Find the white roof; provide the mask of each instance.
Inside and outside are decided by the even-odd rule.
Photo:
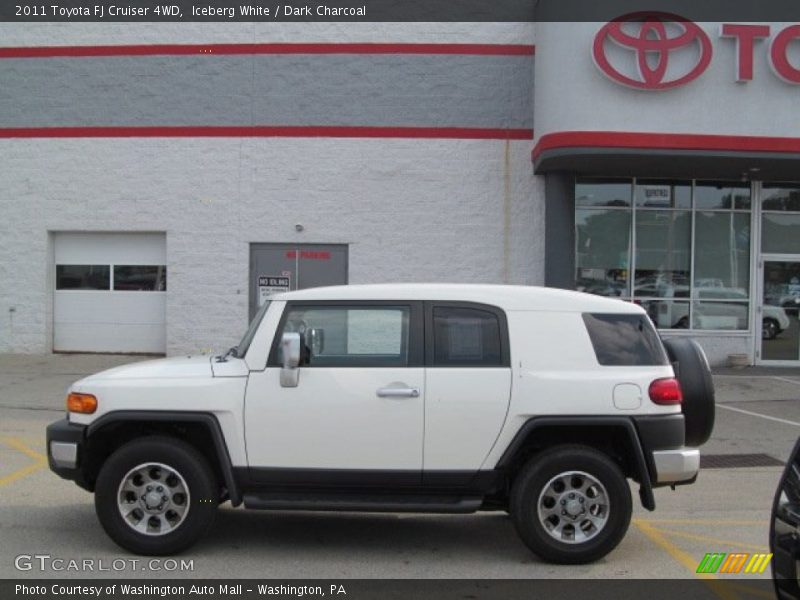
[[[429,300],[473,302],[493,305],[508,310],[533,310],[571,312],[644,313],[642,308],[630,302],[579,292],[546,287],[479,284],[402,283],[390,284],[351,285],[312,288],[272,295],[270,300]]]

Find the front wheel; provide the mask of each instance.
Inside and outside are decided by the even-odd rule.
[[[121,547],[138,554],[147,555],[165,555],[180,552],[196,542],[210,527],[216,513],[219,496],[213,473],[204,457],[190,445],[178,439],[160,436],[148,436],[128,443],[117,450],[106,460],[98,476],[95,492],[95,505],[97,516],[106,533]]]
[[[511,512],[518,534],[531,550],[546,561],[562,564],[577,564],[595,561],[612,551],[624,537],[630,522],[632,509],[630,489],[620,468],[604,454],[591,448],[577,445],[554,447],[535,456],[525,465],[514,482],[511,494]]]

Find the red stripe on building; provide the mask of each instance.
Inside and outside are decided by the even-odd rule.
[[[490,44],[342,43],[265,43],[259,44],[246,43],[242,44],[191,44],[145,45],[79,46],[13,47],[0,48],[0,58],[100,57],[129,56],[180,55],[203,55],[268,54],[407,54],[533,56],[535,52],[534,45]]]
[[[757,136],[747,136],[629,132],[589,131],[572,131],[547,134],[541,137],[532,151],[532,157],[535,162],[541,154],[549,150],[575,148],[642,149],[675,150],[719,151],[760,152],[783,153],[800,153],[800,138]]]
[[[533,129],[472,128],[448,127],[387,127],[355,126],[151,126],[137,127],[47,127],[25,128],[0,128],[0,138],[105,138],[176,137],[313,137],[336,138],[407,138],[529,140],[533,140]]]

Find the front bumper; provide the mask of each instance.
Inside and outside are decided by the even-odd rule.
[[[84,459],[85,441],[85,426],[73,424],[65,418],[49,425],[46,430],[47,452],[49,466],[51,470],[62,478],[74,481],[82,486],[86,485],[81,467]]]

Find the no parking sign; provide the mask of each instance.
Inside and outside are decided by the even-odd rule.
[[[290,291],[290,276],[270,276],[260,275],[258,278],[258,305],[261,306],[272,295],[279,293]]]

